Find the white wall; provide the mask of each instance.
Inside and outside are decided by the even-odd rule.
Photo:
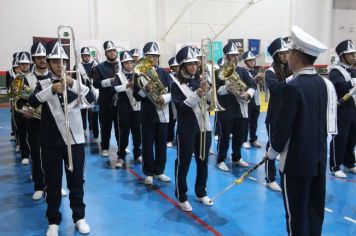
[[[63,24],[73,25],[79,44],[87,43],[96,44],[101,50],[103,41],[111,40],[128,49],[135,47],[140,48],[148,41],[155,41],[159,43],[162,56],[161,61],[162,65],[166,67],[168,58],[174,55],[176,48],[176,43],[197,42],[206,37],[214,38],[238,13],[250,0],[197,0],[182,14],[182,12],[190,1],[186,0],[47,0],[0,0],[0,70],[7,70],[11,65],[12,53],[16,51],[29,50],[32,44],[32,36],[55,37],[57,26]],[[261,39],[261,50],[263,54],[265,42],[275,38],[289,35],[291,25],[297,24],[332,48],[343,39],[350,38],[356,41],[356,27],[353,22],[356,22],[356,12],[351,10],[332,10],[332,0],[262,0],[251,6],[241,15],[234,20],[216,39],[226,43],[228,38],[245,38],[245,48],[249,37]],[[319,58],[318,63],[328,63],[330,51]],[[257,60],[260,65],[264,61],[263,56]],[[163,37],[171,26],[169,33]],[[176,19],[181,14],[181,18]]]

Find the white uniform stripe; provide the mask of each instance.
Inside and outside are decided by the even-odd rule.
[[[287,188],[287,182],[286,184],[287,180],[286,177],[287,177],[285,173],[284,176],[284,194],[286,205],[287,214],[288,218],[287,225],[288,223],[289,233],[290,231],[289,236],[292,236],[291,219],[291,216],[289,204]]]

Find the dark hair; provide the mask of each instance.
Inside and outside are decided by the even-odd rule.
[[[279,81],[283,81],[291,75],[293,74],[289,68],[288,65],[288,63],[282,63],[279,58],[278,55],[280,53],[276,53],[273,57],[273,61],[272,66],[274,70],[276,76],[278,80]]]

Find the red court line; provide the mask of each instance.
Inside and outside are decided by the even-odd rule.
[[[194,220],[200,224],[205,228],[217,236],[221,236],[222,234],[213,228],[213,227],[206,223],[197,216],[195,215],[191,212],[187,212],[181,211],[185,213]],[[151,188],[155,191],[160,195],[166,200],[176,207],[179,208],[179,207],[176,201],[171,198],[166,194],[160,190],[159,189],[155,189]],[[142,180],[143,180],[143,176],[142,178],[137,172],[136,173],[133,169],[126,167],[127,171],[129,172],[137,178],[137,179]]]
[[[10,103],[0,103],[0,108],[9,108],[10,107]]]
[[[347,182],[356,183],[356,180],[348,179],[343,179],[332,176],[330,177],[326,177],[330,180],[334,180],[336,181]]]

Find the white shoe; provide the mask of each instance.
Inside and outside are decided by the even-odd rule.
[[[172,142],[168,142],[167,144],[167,148],[169,148],[173,147],[173,146]]]
[[[10,137],[10,141],[15,141],[16,139],[16,137],[12,135]]]
[[[16,149],[15,150],[16,152],[20,152],[20,146],[18,145],[16,145]]]
[[[266,186],[272,190],[274,191],[281,192],[282,190],[278,184],[278,183],[274,181],[275,182],[266,183]]]
[[[251,147],[250,143],[248,142],[244,142],[242,145],[242,147],[246,149],[250,149]]]
[[[332,176],[333,175],[338,178],[347,178],[347,175],[341,170],[337,170],[339,171],[332,172]]]
[[[257,141],[258,140],[254,141],[251,145],[256,148],[260,148],[263,146]]]
[[[142,163],[142,156],[140,156],[134,161],[137,163]]]
[[[161,175],[155,175],[154,177],[159,179],[160,180],[164,182],[168,182],[171,181],[170,177],[168,177],[168,176],[164,174],[159,174]]]
[[[218,141],[219,137],[218,135],[215,135],[214,139],[217,141]]]
[[[127,147],[125,150],[126,154],[129,154],[130,152],[130,151]]]
[[[123,168],[125,163],[124,160],[119,158],[116,163],[115,166],[115,168]]]
[[[233,138],[233,134],[231,134],[229,136],[231,140]]]
[[[59,226],[55,224],[51,224],[51,226],[50,224],[47,230],[46,235],[47,236],[58,236],[58,234]]]
[[[199,198],[197,196],[197,200],[203,204],[209,206],[211,206],[215,203],[207,196],[203,196],[205,197]]]
[[[88,234],[90,231],[90,227],[87,223],[85,219],[82,219],[78,220],[76,223],[75,221],[75,226],[80,233],[83,234]]]
[[[182,210],[186,212],[191,212],[193,210],[191,204],[187,201],[183,202],[178,202],[178,205],[181,209]]]
[[[352,168],[349,168],[345,167],[345,171],[348,172],[353,173],[351,174],[356,174],[356,166]]]
[[[235,162],[232,163],[235,164],[236,164],[242,167],[247,167],[250,165],[248,163],[241,159],[239,161]]]
[[[21,164],[24,165],[28,165],[29,163],[29,159],[28,158],[24,158],[23,160],[22,158]]]
[[[38,191],[35,191],[32,197],[33,200],[39,200],[43,197],[44,191],[40,190],[36,190]]]
[[[64,197],[68,195],[67,191],[63,188],[61,188],[61,196]]]
[[[152,185],[153,183],[153,177],[151,176],[146,176],[145,181],[144,179],[144,184],[148,185]]]
[[[225,162],[221,162],[217,164],[217,166],[220,170],[225,171],[229,171],[229,169],[226,164]]]
[[[106,157],[110,156],[109,155],[109,150],[104,150],[101,152],[101,156]]]
[[[214,155],[216,153],[211,149],[209,149],[209,155]]]

